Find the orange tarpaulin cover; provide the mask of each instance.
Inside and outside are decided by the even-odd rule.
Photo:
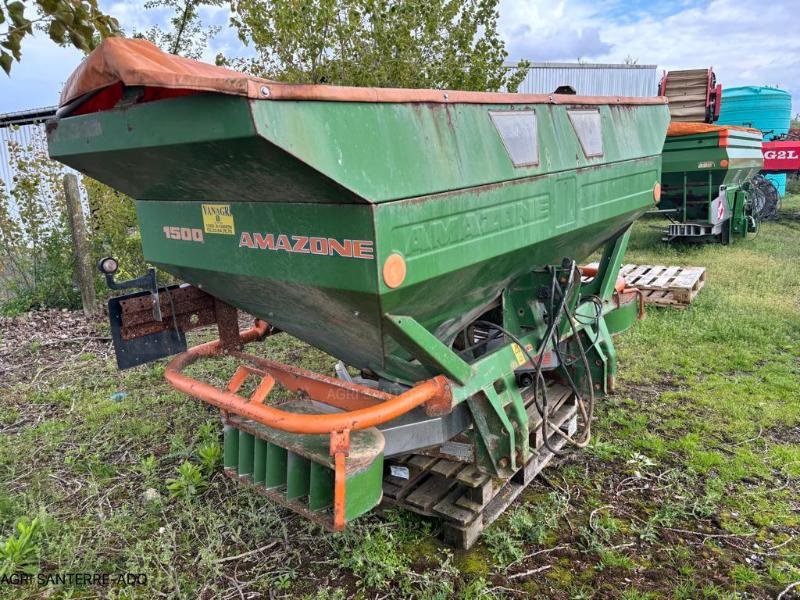
[[[762,135],[759,130],[750,128],[730,125],[716,125],[704,123],[688,122],[680,122],[672,121],[669,125],[667,135],[669,137],[674,137],[714,132],[733,130],[745,131]]]
[[[637,98],[615,97],[594,97],[570,95],[543,95],[433,90],[424,90],[284,84],[249,76],[232,70],[165,53],[149,42],[141,39],[109,38],[101,43],[79,66],[67,81],[61,95],[60,106],[64,106],[88,94],[116,85],[216,92],[262,99],[373,102],[416,102],[501,104],[520,103],[581,104],[666,104],[666,97]]]

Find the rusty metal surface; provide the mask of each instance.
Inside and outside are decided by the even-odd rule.
[[[356,410],[372,406],[391,399],[392,395],[369,387],[352,383],[297,367],[238,352],[232,352],[233,356],[245,360],[271,374],[282,386],[291,391],[302,392],[312,399],[345,410]]]
[[[215,320],[218,326],[220,343],[223,350],[227,351],[240,350],[243,346],[240,336],[238,320],[238,310],[234,307],[215,297],[214,296],[213,303]]]
[[[197,288],[190,286],[170,288],[161,292],[159,296],[162,318],[161,322],[153,320],[153,305],[150,294],[120,301],[122,311],[122,339],[128,340],[175,328],[185,332],[195,328],[210,325],[216,322],[213,297]]]

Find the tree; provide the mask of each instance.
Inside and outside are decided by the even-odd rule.
[[[159,26],[153,26],[142,34],[138,34],[134,37],[142,37],[149,40],[166,52],[194,59],[200,59],[207,46],[209,40],[219,32],[220,27],[205,27],[202,23],[199,16],[199,7],[204,6],[221,6],[225,0],[150,0],[143,5],[148,10],[164,8],[171,9],[173,13],[169,20],[171,28],[166,30]]]
[[[73,46],[85,52],[91,51],[97,44],[99,40],[119,33],[119,25],[116,19],[105,14],[98,8],[97,0],[19,0],[11,2],[4,0],[0,5],[0,28],[5,25],[5,31],[0,30],[0,66],[9,76],[14,59],[19,62],[22,56],[22,41],[28,35],[32,35],[35,28],[46,33],[59,46]]]
[[[22,312],[38,306],[72,307],[81,305],[73,286],[74,260],[66,214],[62,182],[63,172],[61,166],[48,158],[44,135],[34,135],[28,145],[9,141],[9,162],[13,175],[10,190],[0,186],[0,259],[4,264],[0,287],[10,293],[11,298],[0,305],[0,312]]]
[[[231,0],[232,22],[244,44],[253,44],[257,58],[229,61],[233,66],[259,76],[295,83],[323,83],[360,86],[444,88],[468,90],[496,90],[504,87],[514,92],[526,73],[527,63],[521,62],[515,68],[504,65],[507,53],[497,30],[498,0]]]

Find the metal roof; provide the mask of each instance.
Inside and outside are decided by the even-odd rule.
[[[15,125],[20,126],[29,125],[43,122],[55,115],[57,108],[56,106],[31,109],[0,114],[0,129]]]

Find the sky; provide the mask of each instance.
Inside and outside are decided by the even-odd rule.
[[[772,85],[788,90],[794,98],[793,114],[800,112],[800,36],[793,34],[800,2],[793,0],[606,0],[500,0],[500,31],[511,61],[526,59],[536,62],[562,62],[619,63],[630,57],[642,64],[656,64],[661,70],[714,67],[718,81],[725,87],[744,85]],[[56,104],[63,81],[82,59],[78,50],[57,47],[41,34],[24,41],[22,62],[14,64],[10,79],[0,72],[0,113]],[[169,15],[164,11],[144,11],[141,3],[130,0],[100,0],[100,6],[108,13],[118,18],[126,34],[145,30],[154,23],[165,22]],[[231,29],[227,29],[227,8],[203,9],[202,16],[205,23],[223,25],[223,31],[210,43],[206,58],[211,61],[219,51],[230,57],[248,54]]]

